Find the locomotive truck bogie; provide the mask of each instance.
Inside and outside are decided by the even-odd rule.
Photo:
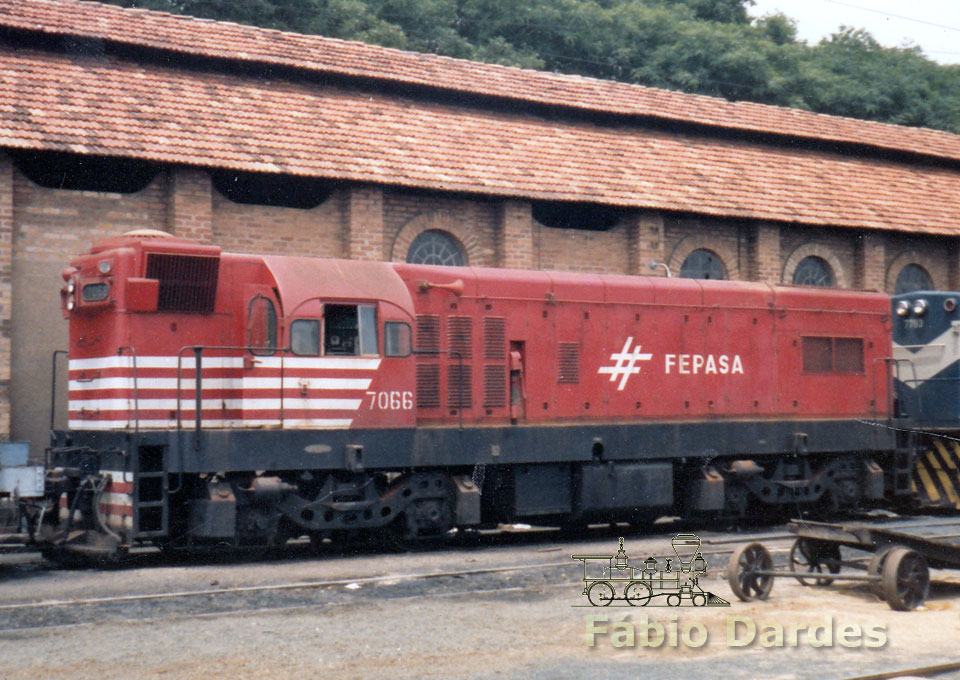
[[[76,469],[75,494],[51,491],[50,503],[78,503],[44,519],[51,545],[78,527],[115,537],[120,548],[142,541],[181,545],[270,546],[294,535],[335,536],[387,528],[406,538],[444,535],[452,529],[519,521],[582,523],[626,519],[640,523],[660,514],[745,516],[759,508],[850,508],[910,493],[902,478],[911,458],[890,430],[874,426],[889,416],[890,309],[887,297],[874,293],[744,283],[479,269],[232,254],[160,233],[133,233],[99,243],[64,270],[64,313],[70,321],[69,428],[56,433],[49,455],[59,474]],[[83,495],[109,494],[107,502],[82,501]]]

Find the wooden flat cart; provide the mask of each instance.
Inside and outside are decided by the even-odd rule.
[[[775,569],[770,552],[761,543],[752,543],[741,546],[732,554],[727,570],[728,581],[735,595],[745,601],[768,598],[776,577],[791,577],[808,586],[824,586],[836,581],[859,581],[871,584],[874,592],[896,610],[912,610],[924,604],[929,591],[930,578],[929,569],[960,569],[960,534],[943,531],[952,526],[956,531],[957,521],[913,526],[908,525],[891,528],[861,523],[839,524],[803,521],[793,521],[790,530],[797,535],[788,558],[789,570]],[[841,560],[841,546],[872,553],[870,560]],[[841,573],[844,567],[867,571],[859,574]]]

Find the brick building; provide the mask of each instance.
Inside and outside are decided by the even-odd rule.
[[[52,350],[66,347],[66,332],[59,314],[60,271],[70,257],[101,237],[139,228],[161,229],[238,251],[582,271],[681,275],[870,288],[960,288],[960,136],[562,75],[488,65],[346,42],[70,0],[0,0],[0,348],[0,437],[30,440],[41,451],[48,426]]]

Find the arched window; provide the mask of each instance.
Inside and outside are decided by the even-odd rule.
[[[428,230],[419,234],[413,241],[408,250],[406,262],[416,264],[421,264],[455,266],[463,266],[467,264],[467,260],[464,248],[456,238],[446,232],[438,230]]]
[[[835,276],[829,264],[822,258],[815,256],[806,256],[798,264],[794,272],[793,279],[793,284],[826,287],[835,286]]]
[[[685,258],[681,266],[679,276],[683,278],[707,279],[718,280],[726,278],[725,266],[717,254],[707,249],[696,249]]]
[[[902,268],[897,277],[895,285],[895,294],[909,293],[922,290],[931,290],[934,288],[931,276],[922,266],[915,264],[908,264]]]

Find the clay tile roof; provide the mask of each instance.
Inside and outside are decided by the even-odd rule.
[[[389,49],[353,42],[290,33],[73,0],[0,0],[0,27],[106,40],[111,42],[233,60],[278,65],[350,77],[358,77],[595,112],[646,117],[745,131],[867,146],[941,158],[960,159],[960,136],[927,129],[911,128],[810,113],[798,110],[694,95],[608,81],[498,66]]]
[[[743,218],[956,235],[960,226],[960,171],[775,145],[622,126],[611,127],[404,98],[389,94],[166,67],[116,58],[74,59],[56,52],[0,47],[0,146],[143,158],[169,163],[293,174],[499,196],[588,201]]]

